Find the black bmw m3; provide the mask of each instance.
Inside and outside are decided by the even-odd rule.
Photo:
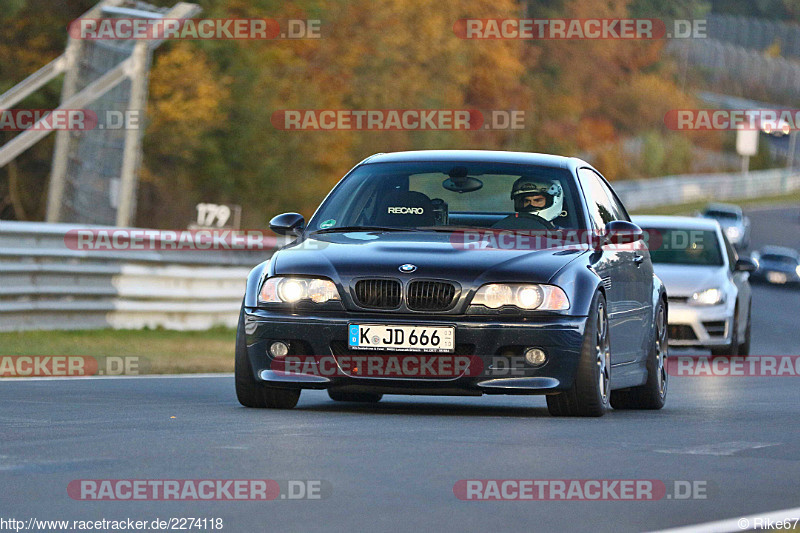
[[[576,158],[528,153],[477,151],[417,151],[374,155],[357,164],[334,188],[308,222],[296,212],[273,217],[269,227],[292,241],[250,272],[236,339],[236,393],[241,404],[250,407],[290,408],[296,405],[303,389],[326,389],[333,401],[378,402],[384,394],[440,395],[545,394],[549,413],[558,416],[601,416],[609,409],[661,409],[667,396],[667,301],[665,289],[653,270],[644,236],[605,179],[590,165]]]

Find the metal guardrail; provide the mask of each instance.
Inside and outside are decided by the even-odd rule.
[[[269,251],[89,251],[70,249],[65,242],[65,234],[76,225],[0,221],[0,331],[64,329],[131,328],[158,327],[181,330],[198,330],[220,325],[234,327],[245,288],[246,275],[253,266],[272,255]]]
[[[181,330],[198,330],[220,325],[234,327],[245,288],[246,275],[253,266],[269,257],[272,252],[263,250],[245,251],[86,251],[71,249],[65,244],[65,235],[76,225],[0,221],[0,331],[66,329],[128,328],[160,327]],[[771,195],[800,189],[800,175],[790,175],[782,170],[768,170],[741,174],[674,176],[656,179],[614,182],[613,186],[629,209],[641,210],[650,207],[703,200],[720,200]]]
[[[747,174],[707,174],[668,176],[663,178],[612,182],[612,186],[629,210],[639,210],[659,206],[710,200],[719,201],[762,197],[783,194],[800,189],[800,173],[791,173],[783,169],[771,169],[760,171],[754,171]]]

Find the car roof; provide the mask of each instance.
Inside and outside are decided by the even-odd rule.
[[[772,245],[768,245],[763,247],[760,251],[761,255],[780,255],[789,256],[795,258],[799,255],[797,251],[791,248],[779,246]]]
[[[362,161],[360,164],[394,162],[488,162],[535,165],[572,169],[581,166],[592,166],[577,158],[548,154],[525,152],[474,150],[421,150],[419,151],[407,151],[375,154]]]
[[[698,217],[676,216],[640,215],[632,217],[633,222],[643,227],[657,228],[684,229],[690,229],[714,231],[719,227],[719,223],[713,219]]]

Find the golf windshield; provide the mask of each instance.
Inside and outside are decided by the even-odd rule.
[[[724,264],[717,234],[713,231],[683,229],[675,228],[643,228],[646,234],[651,257],[653,263],[697,265],[720,266]]]

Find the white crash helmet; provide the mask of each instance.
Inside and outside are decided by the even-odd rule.
[[[516,180],[512,188],[511,198],[514,202],[514,207],[517,212],[535,215],[548,221],[552,221],[556,218],[561,215],[563,208],[563,191],[559,181],[537,181],[532,178],[523,177]],[[535,207],[531,206],[523,207],[524,197],[532,195],[543,195],[546,201],[544,207]]]

